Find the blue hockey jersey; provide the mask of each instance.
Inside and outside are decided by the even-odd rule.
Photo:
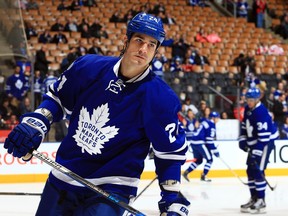
[[[197,119],[193,119],[191,120],[187,118],[186,119],[186,128],[185,126],[186,137],[187,141],[189,141],[193,140],[194,132],[196,132],[196,128],[195,124],[197,120],[198,121]]]
[[[268,112],[267,108],[260,102],[259,102],[254,109],[251,110],[247,105],[246,105],[244,113],[244,118],[242,122],[241,123],[241,128],[240,141],[246,141],[248,146],[252,147],[256,145],[266,146],[269,142],[270,144],[270,140],[274,140],[278,138],[279,134],[279,133],[272,121],[272,119]]]
[[[191,144],[198,145],[205,144],[207,148],[211,150],[215,150],[216,148],[214,141],[216,137],[216,129],[215,124],[212,120],[205,118],[203,118],[201,122],[200,127],[194,132],[194,136],[192,137]]]
[[[117,57],[112,57],[92,55],[87,55],[77,59],[60,77],[49,89],[40,107],[45,107],[53,113],[54,121],[58,121],[68,115],[70,122],[67,135],[62,142],[57,152],[56,161],[89,181],[107,191],[136,196],[138,182],[144,167],[144,161],[149,151],[151,142],[155,153],[155,159],[156,173],[160,182],[171,179],[180,180],[181,164],[185,163],[187,147],[185,143],[185,131],[180,125],[177,115],[181,107],[179,100],[175,93],[169,88],[167,84],[148,69],[139,76],[124,82],[118,74],[121,59]],[[76,190],[87,190],[80,184],[54,169],[50,173],[49,180],[61,188]]]

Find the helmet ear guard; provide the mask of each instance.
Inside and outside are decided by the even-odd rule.
[[[159,42],[159,46],[161,45],[165,38],[165,33],[161,19],[152,15],[143,12],[139,13],[128,23],[127,30],[126,34],[128,38],[129,41],[134,33],[141,33],[150,36],[154,38]]]

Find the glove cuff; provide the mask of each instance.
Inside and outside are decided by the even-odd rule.
[[[33,112],[34,113],[28,113],[21,116],[21,123],[27,124],[28,125],[33,128],[37,130],[41,133],[42,137],[42,141],[44,140],[45,136],[48,132],[50,129],[50,123],[48,119],[44,116],[42,114]]]
[[[168,216],[170,211],[171,212],[179,214],[181,216],[188,216],[189,214],[189,208],[188,210],[187,206],[184,205],[179,203],[173,203],[169,208],[167,214],[168,212]]]

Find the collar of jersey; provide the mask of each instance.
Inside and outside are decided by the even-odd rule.
[[[149,74],[150,68],[149,66],[144,72],[139,75],[136,76],[126,81],[126,83],[132,83],[137,82],[142,80]],[[113,70],[116,76],[118,77],[119,70],[120,64],[122,60],[122,58],[114,65]]]

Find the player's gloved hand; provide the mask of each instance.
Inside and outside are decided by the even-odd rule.
[[[212,149],[212,153],[217,157],[220,157],[220,153],[219,153],[218,149],[214,149],[213,151]]]
[[[243,150],[244,152],[248,152],[249,150],[249,148],[246,141],[244,140],[240,141],[239,142],[239,148]]]
[[[14,157],[20,158],[26,156],[30,152],[35,149],[37,149],[44,138],[46,134],[50,129],[50,125],[49,121],[46,117],[39,113],[29,113],[21,116],[21,123],[14,128],[10,133],[6,139],[4,144],[4,148],[8,150],[8,153],[13,154]],[[25,157],[25,161],[31,160],[32,156],[31,154],[30,157]]]
[[[160,211],[160,216],[165,216],[163,215],[172,216],[187,216],[189,215],[189,211],[188,206],[189,208],[190,203],[186,198],[179,193],[175,192],[172,192],[164,191],[161,193],[162,199],[158,202],[158,206]]]

